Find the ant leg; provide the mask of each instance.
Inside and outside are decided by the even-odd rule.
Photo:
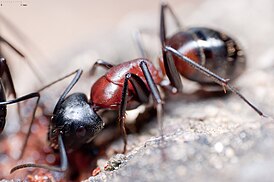
[[[135,42],[140,53],[143,58],[148,58],[148,55],[144,47],[143,38],[142,40],[142,35],[140,35],[144,32],[140,30],[137,30],[133,32],[133,36],[134,42]]]
[[[22,158],[23,155],[26,147],[27,141],[30,135],[31,129],[32,126],[34,121],[35,115],[38,105],[40,99],[40,95],[39,92],[33,92],[35,93],[31,93],[21,97],[17,98],[13,100],[2,102],[0,102],[0,106],[5,106],[11,104],[17,103],[22,101],[36,97],[37,97],[37,99],[33,112],[31,121],[28,133],[27,134],[25,141],[23,144],[22,151],[19,157],[19,159]],[[4,128],[4,125],[3,126]]]
[[[74,72],[72,73],[75,74],[76,74],[72,81],[71,82],[67,87],[60,97],[54,109],[53,115],[55,114],[56,110],[56,108],[60,108],[60,106],[64,100],[67,95],[74,86],[77,83],[81,76],[83,72],[81,69],[79,69]]]
[[[170,13],[172,17],[173,18],[176,25],[178,29],[182,29],[180,28],[182,27],[180,22],[179,20],[172,9],[171,9],[170,5],[165,2],[162,1],[161,4],[161,17],[164,16],[165,13],[164,13],[166,9],[169,10]]]
[[[146,63],[147,62],[142,61],[140,64],[140,66],[143,72],[150,90],[152,94],[154,101],[155,105],[156,103],[157,114],[157,118],[158,124],[160,131],[160,135],[163,141],[163,124],[162,117],[163,119],[162,112],[163,108],[162,107],[163,102],[160,95],[159,91],[153,79]]]
[[[25,168],[31,167],[38,168],[42,168],[47,169],[53,171],[61,172],[65,172],[68,168],[68,160],[65,148],[61,134],[59,134],[58,137],[58,143],[60,155],[60,162],[61,162],[60,166],[51,166],[43,164],[38,164],[30,163],[18,165],[11,169],[10,173],[12,173],[20,169]]]
[[[98,66],[102,67],[106,69],[109,69],[115,65],[113,65],[103,60],[100,59],[96,61],[90,70],[90,75],[94,75],[96,70],[98,67]]]
[[[165,14],[165,10],[168,9],[172,16],[178,29],[181,29],[181,24],[179,20],[171,8],[167,3],[163,2],[161,2],[160,19],[160,34],[162,44],[164,41],[165,43],[166,31]]]
[[[140,66],[145,76],[147,83],[149,87],[150,91],[147,88],[146,84],[136,75],[129,73],[126,74],[123,88],[120,106],[119,111],[119,121],[120,129],[122,133],[124,142],[124,148],[123,153],[127,152],[126,151],[127,141],[127,137],[125,127],[125,116],[127,103],[128,93],[128,81],[130,81],[134,88],[136,92],[141,103],[147,103],[149,98],[149,94],[147,93],[151,92],[153,96],[154,102],[156,103],[158,126],[159,124],[161,138],[163,139],[163,132],[162,111],[162,103],[163,103],[158,89],[150,73],[146,63],[143,60],[140,64]]]
[[[17,97],[15,89],[12,78],[10,71],[10,70],[5,59],[4,58],[0,58],[0,74],[1,80],[2,78],[6,87],[11,93],[15,98]],[[6,75],[3,74],[6,73]]]
[[[125,76],[125,78],[122,93],[120,106],[119,111],[119,115],[118,117],[120,130],[122,134],[124,143],[124,147],[123,152],[124,154],[126,152],[127,142],[127,136],[125,126],[125,118],[127,102],[128,94],[128,81],[130,81],[134,88],[138,97],[140,102],[143,103],[148,103],[149,97],[149,91],[146,86],[146,85],[142,80],[141,78],[134,74],[128,73]]]
[[[37,92],[40,92],[53,85],[56,84],[56,83],[61,81],[69,77],[74,74],[76,74],[80,72],[81,72],[80,75],[81,73],[82,75],[82,70],[79,69],[73,72],[58,79],[54,81],[39,89]]]
[[[62,137],[59,133],[58,138],[58,143],[61,159],[61,166],[59,167],[54,167],[42,164],[35,164],[29,163],[31,164],[25,164],[19,165],[13,168],[10,173],[11,173],[19,169],[29,167],[35,167],[47,169],[56,171],[63,172],[67,170],[68,163],[67,156],[65,150],[65,148],[63,142]],[[63,101],[69,92],[77,82],[81,76],[83,71],[80,69],[77,70],[47,85],[40,89],[39,88],[39,92],[62,80],[74,74],[76,74],[75,76],[69,85],[62,94],[59,99],[55,107],[53,114],[54,115],[56,111],[55,111]],[[30,126],[27,137],[25,138],[25,147],[28,140],[30,134],[31,128],[32,127]],[[31,125],[34,123],[32,121]]]
[[[22,42],[25,47],[29,47],[29,51],[30,50],[33,52],[40,52],[37,48],[23,33],[19,31],[15,25],[14,25],[2,15],[0,13],[0,19],[2,24],[3,22],[8,29],[9,27],[9,31],[13,33],[18,39],[19,40]],[[43,77],[38,73],[33,64],[30,60],[26,59],[26,62],[32,71],[36,76],[38,80],[42,83],[43,83]],[[0,41],[2,41],[5,43],[13,50],[19,55],[24,58],[25,58],[24,54],[23,54],[17,49],[13,46],[5,39],[1,36],[0,37]],[[32,45],[30,48],[29,44],[33,44]]]
[[[122,133],[124,145],[123,152],[121,153],[125,153],[126,152],[127,144],[127,136],[125,126],[125,118],[127,102],[128,94],[128,81],[131,76],[131,74],[129,73],[125,75],[125,78],[122,93],[120,106],[118,116],[120,132]]]
[[[168,6],[162,3],[161,6],[160,25],[160,36],[162,47],[162,54],[164,63],[165,71],[170,81],[170,85],[176,89],[172,89],[174,93],[181,92],[183,86],[182,83],[179,72],[178,71],[171,55],[164,49],[166,41],[166,29],[164,11],[167,6],[168,8]]]
[[[229,79],[225,79],[217,75],[206,68],[197,63],[185,56],[181,54],[181,53],[169,46],[165,46],[164,48],[165,50],[170,52],[193,67],[194,68],[202,73],[207,76],[212,78],[212,80],[223,87],[228,89],[237,95],[254,110],[260,115],[264,117],[266,117],[267,116],[250,102],[235,88],[228,83]]]
[[[24,53],[22,53],[12,45],[5,39],[0,35],[0,42],[3,42],[7,45],[19,55],[24,58],[26,57],[22,54]]]
[[[26,59],[26,57],[22,54],[24,53],[22,53],[16,48],[12,45],[5,39],[1,36],[0,37],[0,43],[1,41],[3,42],[7,45],[14,51],[23,58]],[[35,75],[36,75],[37,79],[42,83],[43,81],[41,80],[43,80],[39,74],[38,74],[37,70],[36,70],[31,62],[27,60],[26,62],[27,64]]]
[[[22,158],[23,155],[28,141],[29,137],[31,133],[31,129],[34,121],[35,114],[36,108],[37,110],[39,100],[40,99],[40,95],[39,94],[39,98],[37,101],[37,103],[36,103],[32,118],[32,120],[30,124],[29,129],[24,142],[21,154],[19,158],[19,159]],[[38,93],[47,88],[58,82],[63,80],[68,77],[74,74],[83,71],[81,70],[77,70],[57,80],[52,82],[38,90],[37,93]]]
[[[0,58],[0,77],[4,80],[6,88],[10,91],[14,98],[17,98],[17,96],[13,82],[9,67],[8,66],[6,60],[4,58]],[[20,103],[18,103],[17,110],[19,117],[22,122],[23,119],[22,118],[20,106]],[[6,77],[3,77],[4,73],[6,73],[5,76]]]
[[[131,83],[134,89],[135,90],[139,100],[142,103],[148,103],[149,101],[149,96],[150,91],[148,90],[146,85],[140,77],[134,74],[130,73],[128,74],[130,75],[126,76],[126,80],[127,78]]]

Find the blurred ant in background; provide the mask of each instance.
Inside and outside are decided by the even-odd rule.
[[[9,56],[4,53],[4,48],[9,48],[23,59],[38,79],[41,81],[40,77],[37,73],[32,64],[21,51],[12,44],[0,33],[0,136],[4,141],[5,135],[3,133],[6,125],[7,105],[18,103],[17,107],[18,117],[19,115],[20,124],[23,124],[23,118],[21,112],[20,102],[33,98],[37,98],[37,104],[40,97],[39,93],[30,93],[20,97],[17,97],[17,95],[11,72],[9,68],[8,63],[5,58]],[[13,32],[17,36],[21,37],[20,33],[16,29],[10,22],[0,15],[1,23],[5,23]],[[33,122],[35,116],[35,112],[38,106],[36,105],[32,114],[31,122]],[[2,142],[6,142],[1,141],[3,148],[1,148],[1,151],[7,151],[9,146],[5,146]],[[1,153],[1,159],[5,159],[7,155]],[[11,95],[15,98],[11,100],[6,99]],[[26,146],[26,142],[21,146],[23,150]],[[10,55],[10,59],[12,59],[12,55]],[[22,158],[22,154],[18,158]],[[23,72],[19,74],[24,74]],[[7,121],[10,122],[12,121]]]
[[[3,47],[1,46],[5,45],[11,49],[17,54],[24,59],[26,58],[24,54],[16,48],[5,38],[0,33],[0,100],[1,104],[0,109],[0,135],[3,131],[6,123],[6,118],[7,110],[6,106],[10,104],[17,103],[31,98],[38,97],[38,95],[33,93],[28,94],[21,97],[17,98],[17,94],[14,85],[9,67],[5,58],[6,57],[3,52]],[[13,30],[15,29],[4,17],[0,16],[0,19],[9,27]],[[37,77],[38,79],[40,78],[38,74],[36,72],[31,63],[27,60],[26,61],[27,64]],[[21,121],[23,120],[21,114],[20,110],[20,106],[18,103],[18,114]],[[6,98],[10,95],[12,95],[15,99],[7,101],[7,99]],[[15,32],[16,35],[19,32]]]

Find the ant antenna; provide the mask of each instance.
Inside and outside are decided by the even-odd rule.
[[[56,83],[63,80],[72,75],[78,72],[80,70],[77,70],[61,78],[58,78],[60,79],[54,81],[43,87],[36,91],[38,92],[35,93],[40,93],[40,92]],[[28,141],[31,133],[31,129],[34,122],[34,119],[33,119],[32,119],[27,135],[23,144],[22,151],[20,155],[19,159],[23,157],[26,147]],[[37,98],[37,101],[35,109],[33,114],[33,118],[34,118],[35,114],[35,112],[37,108],[40,98],[40,95],[38,100]]]

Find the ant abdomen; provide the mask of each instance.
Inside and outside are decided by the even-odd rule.
[[[166,45],[170,46],[179,51],[183,55],[189,58],[218,75],[222,77],[227,79],[232,80],[236,79],[242,73],[246,66],[246,61],[244,53],[235,40],[223,33],[209,28],[201,27],[196,27],[194,28],[190,28],[184,31],[180,31],[171,37],[166,40]],[[215,84],[215,82],[209,77],[204,76],[202,73],[192,67],[187,63],[178,58],[177,56],[173,55],[173,59],[178,70],[183,76],[193,81],[199,82],[201,84]]]

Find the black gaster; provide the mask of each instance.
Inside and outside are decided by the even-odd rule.
[[[225,34],[215,30],[209,28],[201,27],[195,27],[188,29],[188,32],[195,35],[197,39],[196,41],[201,41],[204,43],[200,44],[198,43],[205,57],[206,62],[204,66],[208,69],[212,71],[216,74],[224,78],[229,78],[231,81],[236,79],[242,74],[246,67],[246,58],[242,50],[239,46],[232,38]],[[207,79],[201,74],[197,74],[196,79],[201,81],[201,83],[205,82],[209,82],[213,80]],[[203,63],[198,63],[201,64]]]

